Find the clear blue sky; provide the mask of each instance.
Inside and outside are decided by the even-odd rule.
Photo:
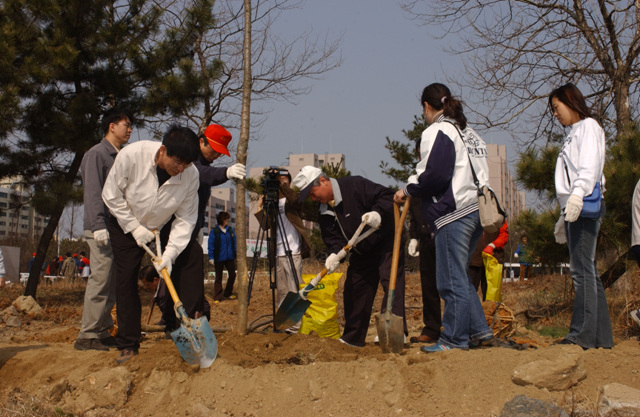
[[[395,1],[374,0],[366,1],[327,0],[323,1],[307,1],[300,10],[289,11],[282,15],[276,27],[283,37],[291,38],[311,27],[316,34],[344,35],[342,45],[343,65],[327,74],[324,79],[310,82],[313,87],[312,93],[297,98],[297,104],[284,103],[271,103],[271,110],[260,132],[261,140],[249,143],[248,167],[285,164],[288,153],[344,153],[347,167],[354,175],[360,175],[388,186],[392,181],[380,172],[379,164],[381,160],[392,161],[385,147],[385,138],[404,140],[401,129],[412,129],[413,116],[421,113],[419,96],[423,88],[431,82],[445,82],[444,71],[458,72],[461,57],[448,55],[442,50],[443,42],[430,37],[426,29],[410,19]],[[507,139],[500,141],[497,135],[480,132],[487,143],[508,144]],[[514,154],[508,148],[508,159],[513,160]],[[232,132],[236,138],[240,132]]]

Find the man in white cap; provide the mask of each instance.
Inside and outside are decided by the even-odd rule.
[[[210,198],[212,187],[223,184],[229,179],[242,180],[246,177],[246,169],[243,164],[237,163],[229,167],[211,167],[211,163],[223,155],[230,156],[228,146],[233,136],[223,127],[217,124],[213,124],[208,126],[199,137],[200,154],[194,165],[199,172],[198,205],[198,214],[196,224],[189,243],[176,260],[171,275],[175,287],[189,317],[194,318],[205,315],[210,320],[210,307],[204,296],[204,265],[201,241],[205,210]],[[173,308],[173,302],[170,298],[163,309],[163,320],[167,332],[177,329],[180,325]],[[171,221],[161,230],[161,239],[163,246],[168,239],[171,228]]]
[[[325,265],[329,273],[335,271],[340,262],[337,254],[347,243],[363,220],[370,227],[380,226],[380,229],[361,242],[351,252],[344,289],[345,326],[341,341],[350,345],[364,347],[378,284],[382,285],[385,295],[383,299],[381,312],[385,309],[386,305],[394,237],[393,190],[359,176],[352,176],[335,179],[329,177],[318,168],[306,165],[293,180],[293,185],[299,188],[301,193],[300,200],[309,196],[313,201],[321,203],[320,208],[319,223],[323,240],[331,253],[327,259]],[[395,294],[395,301],[391,312],[404,319],[405,314],[404,299],[405,280],[404,275],[404,237],[403,235]]]

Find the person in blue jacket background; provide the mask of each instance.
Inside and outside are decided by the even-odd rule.
[[[213,265],[215,270],[214,297],[214,302],[217,303],[223,300],[223,298],[235,299],[236,298],[232,293],[234,284],[236,277],[236,238],[234,230],[229,224],[231,216],[228,212],[222,211],[216,216],[217,226],[211,229],[208,241],[208,247],[209,263]],[[222,288],[222,275],[225,268],[228,270],[228,277],[224,292]]]

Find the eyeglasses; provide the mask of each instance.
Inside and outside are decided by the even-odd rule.
[[[177,158],[175,157],[169,157],[169,158],[173,165],[177,168],[182,168],[183,170],[187,168],[193,164],[191,162],[187,162],[181,161]]]

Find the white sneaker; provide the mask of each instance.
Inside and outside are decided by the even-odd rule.
[[[640,326],[640,309],[636,310],[634,310],[630,312],[630,315],[633,320],[636,324]]]
[[[353,345],[345,341],[341,338],[337,339],[342,343],[347,345],[350,346],[360,348],[360,346]]]

